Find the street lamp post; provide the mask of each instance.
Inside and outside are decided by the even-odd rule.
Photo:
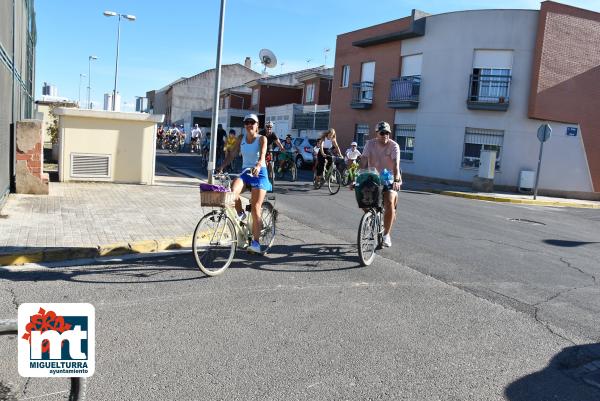
[[[96,56],[89,56],[88,59],[88,77],[87,98],[87,104],[90,110],[91,108],[92,110],[91,95],[91,62],[92,60],[96,60],[99,58]]]
[[[213,171],[216,167],[217,134],[217,129],[219,106],[219,98],[221,78],[221,66],[222,44],[222,39],[223,35],[226,0],[221,0],[219,28],[215,74],[215,81],[212,118],[211,125],[211,136],[208,167],[208,180],[211,185],[213,182]]]
[[[116,54],[115,71],[114,86],[112,100],[112,110],[116,112],[116,99],[117,89],[118,67],[119,52],[120,30],[120,22],[122,17],[130,21],[135,21],[136,17],[132,15],[123,14],[110,11],[103,11],[105,16],[109,17],[118,16],[117,33],[117,45]]]
[[[88,75],[80,73],[79,86],[78,104],[78,107],[81,107],[81,90],[82,78],[86,77]]]

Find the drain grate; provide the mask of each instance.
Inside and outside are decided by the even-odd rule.
[[[541,222],[527,219],[515,218],[508,218],[509,221],[514,222],[525,223],[535,225],[540,225],[545,226],[546,224]]]

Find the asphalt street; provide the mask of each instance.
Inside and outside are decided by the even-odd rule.
[[[222,277],[206,278],[196,267],[190,253],[91,264],[79,262],[68,265],[13,268],[0,273],[0,317],[14,316],[19,302],[90,302],[96,306],[97,348],[96,374],[88,381],[89,400],[185,399],[331,400],[531,400],[600,401],[600,387],[594,386],[594,377],[600,376],[600,288],[597,281],[600,255],[599,211],[504,205],[408,191],[400,193],[399,218],[392,235],[394,246],[379,253],[373,265],[363,268],[358,263],[355,242],[360,213],[349,190],[330,196],[325,188],[315,192],[306,181],[279,184],[275,202],[280,214],[276,244],[265,258],[238,252],[234,264]],[[65,382],[18,378],[15,359],[14,338],[0,338],[0,380],[26,399],[64,390]],[[195,156],[162,156],[173,165],[159,167],[164,174],[194,163]],[[59,399],[63,393],[39,399]]]

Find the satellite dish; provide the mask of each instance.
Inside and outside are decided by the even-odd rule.
[[[265,73],[267,68],[274,68],[277,64],[277,59],[275,55],[271,50],[267,49],[262,49],[259,53],[259,57],[260,61],[264,66],[265,67],[263,71],[263,73]]]

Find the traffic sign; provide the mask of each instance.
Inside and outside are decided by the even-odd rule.
[[[549,139],[551,135],[552,129],[549,124],[544,124],[539,127],[537,132],[537,136],[540,142],[545,142]]]

